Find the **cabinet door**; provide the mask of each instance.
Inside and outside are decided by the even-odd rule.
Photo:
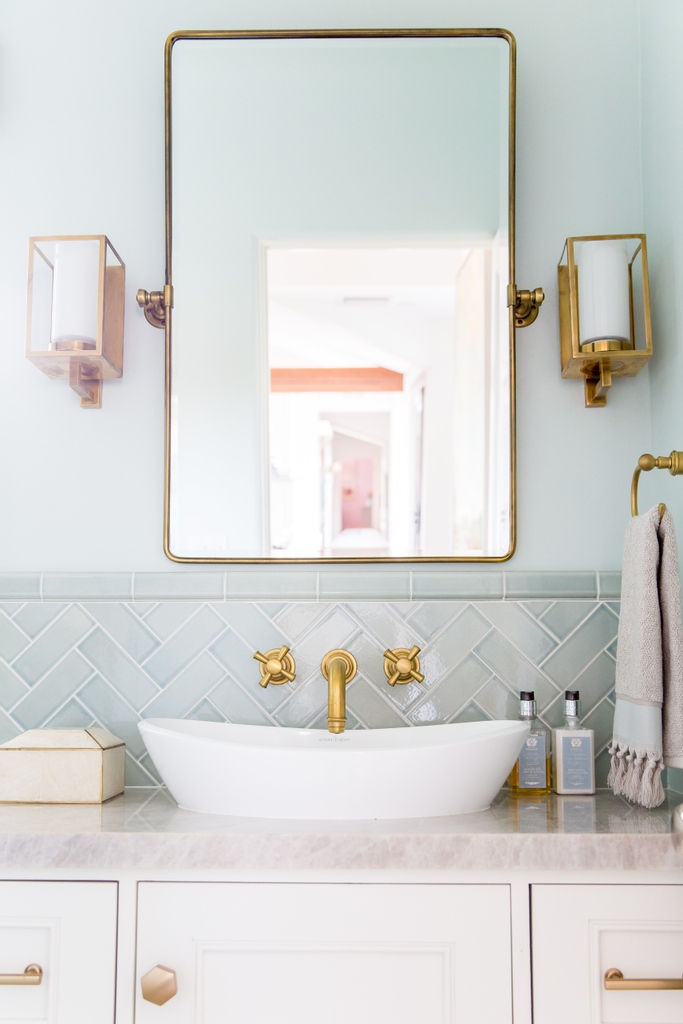
[[[532,889],[532,952],[534,1024],[680,1024],[683,1020],[683,990],[653,990],[611,991],[605,989],[604,974],[611,968],[619,969],[626,979],[680,979],[683,975],[683,885],[534,885]]]
[[[112,1024],[114,1017],[117,917],[117,884],[113,882],[48,882],[2,881],[0,885],[0,974],[8,976],[9,983],[0,985],[0,1024],[20,1024],[25,1021],[35,1024]],[[40,984],[27,986],[16,983],[29,964],[37,964],[43,969]]]
[[[137,964],[136,1024],[225,1024],[226,1020],[241,1024],[335,1024],[454,1024],[504,1024],[511,1021],[510,902],[508,886],[313,884],[141,883],[139,887]],[[177,994],[160,1008],[142,999],[139,979],[159,963],[177,974]]]

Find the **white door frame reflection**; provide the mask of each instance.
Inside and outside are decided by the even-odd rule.
[[[505,557],[510,547],[510,376],[507,323],[500,323],[508,272],[508,240],[497,236],[435,241],[431,239],[276,241],[261,245],[261,293],[266,303],[261,343],[269,451],[264,461],[264,490],[269,494],[264,555],[277,558],[316,558]]]

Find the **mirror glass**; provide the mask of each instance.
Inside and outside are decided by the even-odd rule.
[[[512,274],[513,41],[507,34],[417,33],[265,36],[185,33],[173,37],[167,51],[168,207],[167,262],[175,303],[168,323],[166,554],[180,561],[361,560],[501,560],[514,548],[514,454],[512,324],[505,297]]]

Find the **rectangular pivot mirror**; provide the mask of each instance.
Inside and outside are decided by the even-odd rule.
[[[167,268],[175,305],[168,315],[166,554],[188,562],[504,560],[514,550],[514,369],[512,316],[506,305],[508,284],[514,280],[513,221],[514,137],[514,38],[502,30],[374,31],[324,33],[177,33],[167,43]]]

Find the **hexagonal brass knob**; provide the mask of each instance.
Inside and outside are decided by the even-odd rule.
[[[157,964],[153,969],[146,973],[141,979],[142,998],[156,1005],[163,1005],[177,994],[177,986],[176,975],[173,970]]]

